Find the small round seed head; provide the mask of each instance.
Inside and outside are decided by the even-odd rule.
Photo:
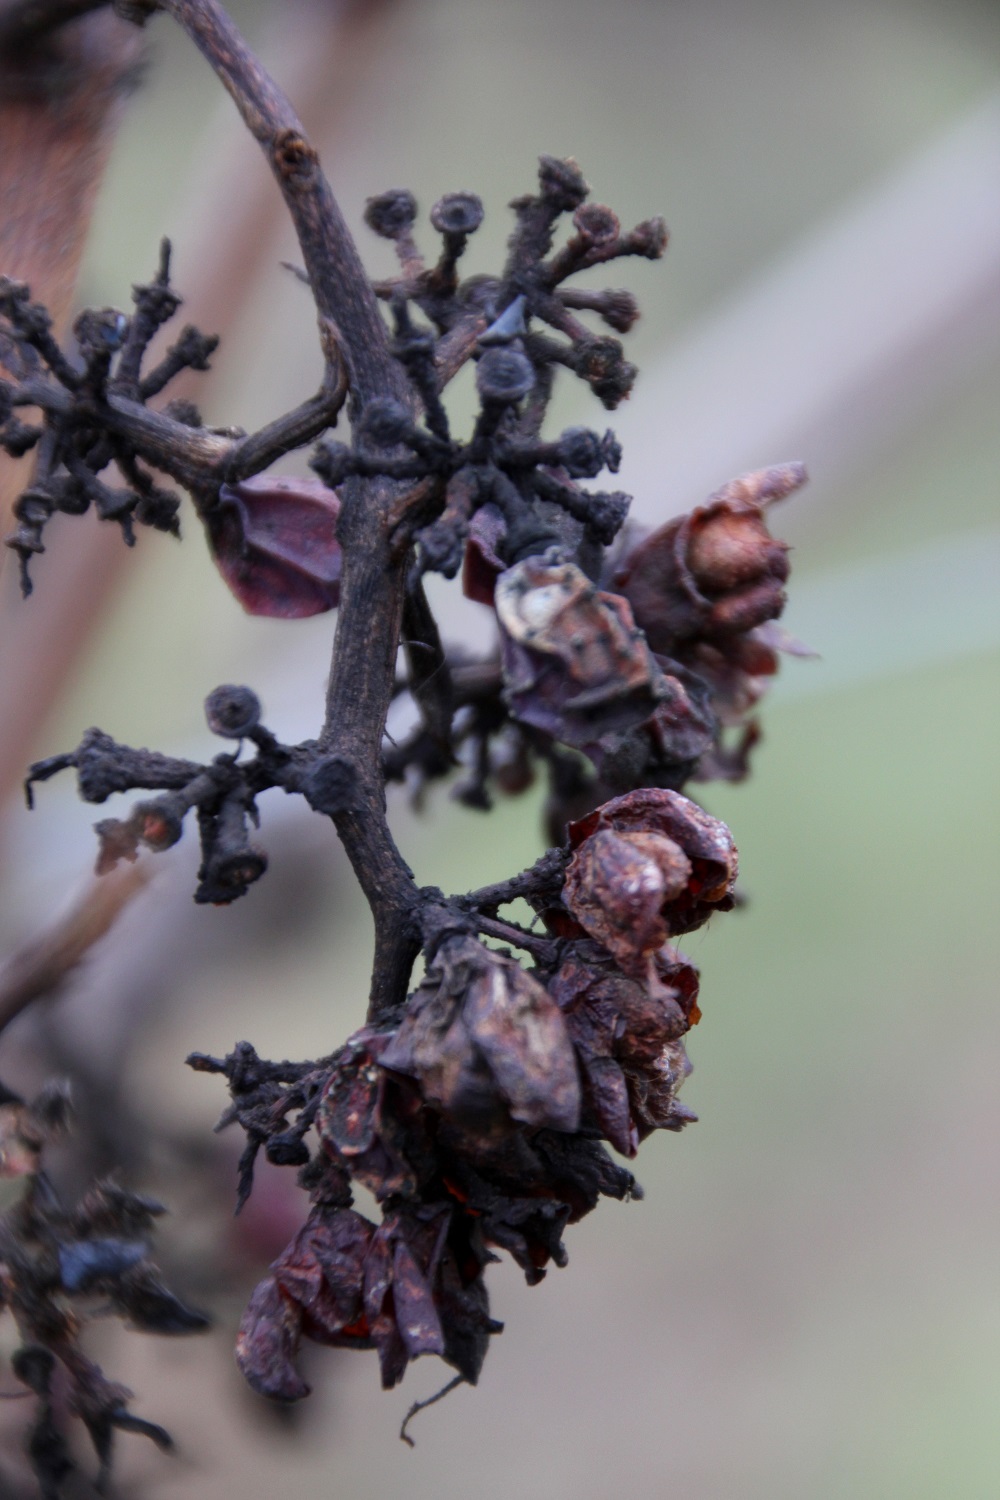
[[[405,440],[412,427],[412,421],[405,407],[393,398],[386,397],[373,399],[364,409],[362,420],[362,430],[364,438],[378,446],[391,447]]]
[[[183,830],[183,816],[167,797],[138,804],[133,811],[132,823],[136,826],[140,841],[155,852],[162,852],[179,841]]]
[[[480,397],[484,402],[509,404],[516,402],[526,395],[535,386],[535,373],[530,360],[524,355],[510,348],[499,347],[490,349],[480,358],[476,373],[476,384]]]
[[[240,739],[252,732],[259,722],[261,711],[260,701],[252,690],[244,686],[224,685],[215,689],[205,700],[205,713],[208,726],[212,733],[227,739]]]
[[[417,216],[417,203],[412,193],[405,189],[392,189],[368,199],[364,215],[365,222],[380,237],[395,240],[412,228]]]
[[[481,225],[484,215],[483,203],[480,198],[474,194],[463,192],[448,193],[437,201],[431,210],[430,217],[433,226],[439,233],[447,235],[467,235],[473,233]]]
[[[592,244],[605,244],[617,239],[620,233],[620,223],[616,215],[604,205],[592,203],[581,205],[573,215],[573,224],[581,238]]]
[[[560,159],[547,154],[539,158],[539,183],[542,196],[561,212],[573,210],[586,198],[589,188],[574,158]]]

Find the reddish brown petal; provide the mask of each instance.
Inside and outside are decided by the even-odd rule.
[[[404,1240],[400,1239],[395,1242],[393,1261],[393,1297],[397,1327],[411,1359],[423,1354],[444,1354],[445,1344],[440,1321],[428,1283],[411,1250]]]
[[[470,525],[464,556],[462,580],[464,593],[470,600],[493,606],[495,580],[506,567],[497,550],[506,535],[507,527],[503,516],[494,505],[488,504],[477,511]]]
[[[257,1285],[244,1312],[237,1336],[235,1353],[240,1370],[252,1388],[260,1394],[276,1400],[289,1402],[298,1400],[309,1394],[310,1388],[298,1373],[294,1364],[301,1333],[301,1316],[296,1304],[283,1294],[274,1276],[268,1276]]]
[[[350,1044],[345,1048],[325,1090],[317,1117],[317,1124],[321,1137],[335,1147],[336,1151],[346,1157],[358,1156],[368,1150],[374,1141],[376,1128],[375,1116],[381,1073],[365,1049],[353,1049]]]
[[[671,655],[679,644],[696,639],[726,638],[779,616],[785,601],[783,585],[788,576],[787,547],[770,536],[763,513],[765,505],[792,492],[806,480],[802,465],[783,465],[751,473],[731,482],[711,497],[708,504],[668,523],[637,544],[615,576],[615,583],[629,600],[653,649]]]
[[[544,987],[515,961],[489,952],[476,945],[487,959],[466,993],[464,1013],[471,1037],[484,1056],[513,1117],[534,1126],[574,1132],[579,1124],[580,1090],[574,1055],[563,1017]]]
[[[383,1066],[418,1078],[425,1098],[454,1116],[486,1121],[496,1110],[499,1102],[488,1070],[473,1046],[462,1016],[464,989],[469,977],[463,970],[457,974],[446,962],[442,953],[425,982],[411,998],[397,1035],[382,1054]]]
[[[671,934],[689,931],[705,922],[715,906],[728,910],[738,870],[737,850],[726,825],[677,792],[647,787],[612,800],[584,819],[569,825],[568,833],[571,846],[578,849],[595,831],[609,829],[619,832],[659,832],[682,848],[693,866],[687,891],[663,913]]]
[[[305,1314],[304,1331],[311,1339],[326,1343],[351,1343],[366,1339],[367,1331],[363,1316],[362,1289],[365,1259],[376,1227],[352,1209],[315,1209],[272,1269],[283,1291],[297,1302]]]
[[[607,733],[625,731],[649,718],[666,686],[624,599],[599,590],[575,564],[545,565],[539,558],[530,558],[501,574],[496,583],[495,601],[501,632],[505,694],[514,716],[566,743],[585,748]]]
[[[676,844],[655,834],[621,835],[608,829],[600,829],[582,843],[567,868],[563,897],[566,906],[587,932],[624,963],[662,947],[668,932],[661,915],[665,904],[684,890],[691,872],[690,863]]]
[[[619,1065],[610,1057],[595,1057],[584,1063],[587,1100],[593,1110],[597,1123],[607,1140],[622,1154],[631,1158],[637,1154],[638,1140],[630,1115],[629,1096],[624,1073]]]
[[[341,553],[335,534],[340,502],[336,493],[314,479],[259,476],[232,486],[222,486],[217,506],[205,518],[213,558],[228,586],[248,613],[281,618],[300,618],[333,609],[339,601]]]

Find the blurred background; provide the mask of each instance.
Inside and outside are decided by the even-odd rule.
[[[627,346],[643,375],[612,423],[626,447],[622,483],[650,524],[688,508],[740,471],[804,458],[812,484],[773,518],[795,551],[786,623],[820,658],[788,661],[762,715],[765,738],[747,785],[706,789],[705,804],[734,828],[749,906],[684,941],[703,973],[703,1021],[691,1038],[693,1129],[647,1141],[636,1164],[646,1201],[606,1205],[568,1233],[570,1265],[530,1291],[508,1264],[490,1272],[495,1315],[507,1321],[476,1390],[461,1389],[415,1424],[416,1453],[395,1441],[399,1420],[448,1373],[421,1364],[392,1395],[379,1393],[375,1356],[314,1351],[312,1400],[288,1417],[243,1390],[230,1351],[242,1300],[303,1211],[291,1172],[266,1171],[245,1221],[229,1219],[237,1141],[209,1134],[224,1101],[220,1084],[183,1068],[189,1049],[223,1052],[245,1036],[266,1056],[323,1054],[362,1020],[369,962],[369,919],[329,828],[276,793],[261,802],[270,873],[233,909],[194,908],[191,839],[153,863],[151,880],[58,998],[13,1022],[0,1046],[0,1073],[15,1088],[54,1070],[73,1076],[94,1169],[119,1159],[130,1181],[171,1201],[162,1258],[178,1287],[214,1311],[215,1332],[180,1344],[102,1330],[94,1353],[179,1440],[175,1460],[122,1440],[122,1495],[264,1498],[286,1486],[302,1499],[456,1495],[601,1500],[621,1489],[687,1500],[993,1500],[1000,1491],[1000,1184],[996,962],[1000,581],[1000,10],[985,0],[462,0],[234,0],[229,8],[298,107],[374,274],[389,271],[391,250],[361,225],[368,194],[409,185],[425,210],[445,190],[474,189],[488,206],[466,269],[496,269],[510,225],[505,203],[533,186],[538,152],[576,156],[595,192],[629,223],[662,212],[673,234],[664,263],[626,262],[612,279],[637,291],[644,313]],[[42,787],[30,816],[15,792],[24,763],[74,746],[90,723],[129,743],[211,756],[200,702],[221,681],[253,685],[283,740],[317,731],[332,617],[292,623],[247,619],[216,577],[190,516],[184,545],[147,533],[128,556],[113,528],[54,526],[30,602],[18,603],[9,566],[0,582],[5,805],[0,833],[1,951],[18,952],[88,888],[95,818],[67,778]],[[308,295],[279,263],[297,254],[265,167],[194,49],[162,17],[147,29],[151,67],[128,107],[98,204],[76,301],[124,306],[169,233],[186,317],[224,336],[214,372],[190,389],[210,421],[253,427],[314,391],[321,371]],[[392,825],[419,880],[457,891],[511,874],[540,853],[539,799],[531,794],[482,818],[436,791],[421,817],[396,797]],[[443,588],[436,597],[448,636],[487,641],[487,615]],[[552,422],[602,423],[584,388],[565,388]],[[21,1414],[0,1413],[10,1453]]]

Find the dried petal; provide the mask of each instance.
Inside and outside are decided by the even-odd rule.
[[[655,956],[652,982],[640,982],[621,973],[594,945],[575,944],[550,984],[551,992],[563,1010],[583,1068],[585,1103],[605,1137],[624,1155],[635,1156],[639,1142],[654,1128],[678,1129],[690,1116],[681,1117],[675,1094],[690,1068],[680,1038],[699,1016],[696,1003],[698,975],[691,963],[669,946]]]
[[[393,1298],[398,1329],[411,1359],[423,1354],[443,1354],[445,1345],[439,1317],[427,1282],[410,1248],[403,1239],[395,1242],[393,1260]]]
[[[418,1077],[424,1096],[451,1116],[484,1126],[508,1116],[535,1126],[547,1125],[560,1130],[576,1130],[579,1110],[579,1086],[573,1054],[562,1017],[543,986],[512,959],[489,950],[473,938],[460,936],[442,942],[422,986],[411,998],[399,1032],[382,1056],[382,1065]]]
[[[371,1340],[363,1309],[362,1293],[365,1261],[376,1227],[352,1209],[317,1207],[271,1269],[283,1293],[297,1304],[302,1313],[301,1332],[316,1342],[340,1346],[369,1347]]]
[[[581,925],[623,963],[660,948],[669,934],[664,910],[685,891],[691,876],[691,863],[676,842],[657,833],[616,833],[609,829],[600,829],[584,842],[568,866],[562,899]]]
[[[715,640],[746,632],[780,615],[785,599],[783,587],[789,572],[786,545],[771,538],[763,514],[765,505],[790,493],[806,480],[802,465],[785,465],[754,472],[730,483],[711,497],[708,503],[658,529],[635,547],[614,577],[631,604],[653,650],[675,656],[679,645],[692,640]]]
[[[660,673],[624,599],[597,589],[580,569],[571,563],[548,564],[538,558],[529,558],[500,575],[495,586],[495,601],[501,632],[505,696],[514,717],[546,732],[556,739],[585,749],[603,734],[626,730],[648,719],[665,690]]]
[[[562,1017],[544,987],[513,960],[490,955],[490,965],[475,977],[466,995],[464,1018],[476,1045],[485,1057],[513,1118],[528,1124],[569,1131],[577,1129],[579,1114],[579,1084],[573,1055]]]
[[[337,607],[342,555],[335,536],[340,498],[317,479],[258,476],[232,486],[222,485],[217,504],[205,517],[211,551],[220,573],[245,610],[250,614],[284,618],[303,618]]]
[[[732,908],[738,856],[727,826],[677,792],[647,787],[614,799],[568,827],[570,845],[577,850],[567,867],[562,903],[582,929],[610,950],[627,972],[643,972],[645,957],[661,947],[669,935],[690,931],[704,923],[714,911]],[[556,910],[545,915],[551,926],[565,935],[574,935]]]
[[[283,1294],[275,1276],[269,1275],[262,1280],[255,1289],[241,1319],[235,1349],[237,1364],[250,1386],[261,1395],[285,1402],[296,1401],[308,1395],[311,1389],[298,1373],[294,1363],[301,1336],[301,1310],[291,1299]]]

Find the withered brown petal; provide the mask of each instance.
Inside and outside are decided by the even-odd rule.
[[[683,849],[693,865],[690,894],[702,902],[719,902],[731,895],[738,871],[738,856],[732,836],[726,824],[708,814],[700,806],[678,792],[656,788],[642,788],[606,802],[587,817],[569,825],[568,831],[571,847],[578,848],[594,831],[611,828],[618,833],[652,831],[664,834]],[[686,929],[672,925],[671,931],[678,932]]]
[[[248,614],[282,618],[303,618],[337,607],[342,553],[335,535],[340,503],[337,494],[315,479],[257,476],[232,486],[222,485],[217,505],[205,519],[213,559],[229,587]]]
[[[362,1314],[362,1288],[365,1259],[376,1227],[354,1210],[343,1208],[317,1208],[271,1269],[282,1289],[300,1305],[308,1319],[305,1329],[309,1337],[321,1342],[339,1342],[349,1329],[348,1340],[358,1335]]]
[[[482,1058],[476,1052],[462,1014],[465,976],[464,970],[456,974],[441,955],[424,983],[411,998],[399,1030],[382,1055],[383,1066],[418,1078],[425,1098],[447,1112],[460,1117],[484,1120],[497,1111],[497,1096],[492,1080]]]
[[[275,1277],[269,1274],[256,1287],[244,1312],[237,1336],[235,1354],[240,1370],[252,1388],[260,1394],[276,1400],[288,1402],[299,1400],[309,1394],[310,1388],[293,1365],[301,1334],[301,1314],[295,1303],[283,1294]]]
[[[440,1321],[429,1285],[408,1244],[402,1239],[396,1239],[393,1257],[393,1297],[397,1326],[410,1357],[415,1358],[423,1354],[444,1354],[445,1342]]]
[[[331,1143],[342,1156],[350,1157],[362,1154],[370,1148],[375,1138],[376,1125],[375,1116],[381,1075],[366,1049],[347,1045],[326,1087],[317,1116],[317,1125],[321,1138]]]
[[[582,843],[567,867],[563,896],[566,906],[587,932],[624,963],[661,947],[669,934],[663,918],[663,907],[685,890],[692,868],[682,850],[670,839],[654,833],[618,833],[603,827]]]
[[[501,635],[505,695],[514,717],[566,743],[585,748],[606,733],[623,731],[648,719],[666,686],[625,599],[598,589],[577,566],[567,563],[551,564],[530,557],[498,576],[494,596]]]
[[[544,987],[517,962],[474,945],[484,955],[465,997],[464,1018],[475,1044],[483,1054],[514,1119],[533,1126],[548,1126],[556,1130],[575,1131],[579,1124],[580,1088],[574,1053],[562,1014]]]
[[[621,1067],[610,1057],[592,1057],[584,1063],[587,1099],[593,1109],[597,1122],[608,1141],[622,1154],[631,1158],[637,1154],[638,1141],[631,1120],[628,1089]]]

